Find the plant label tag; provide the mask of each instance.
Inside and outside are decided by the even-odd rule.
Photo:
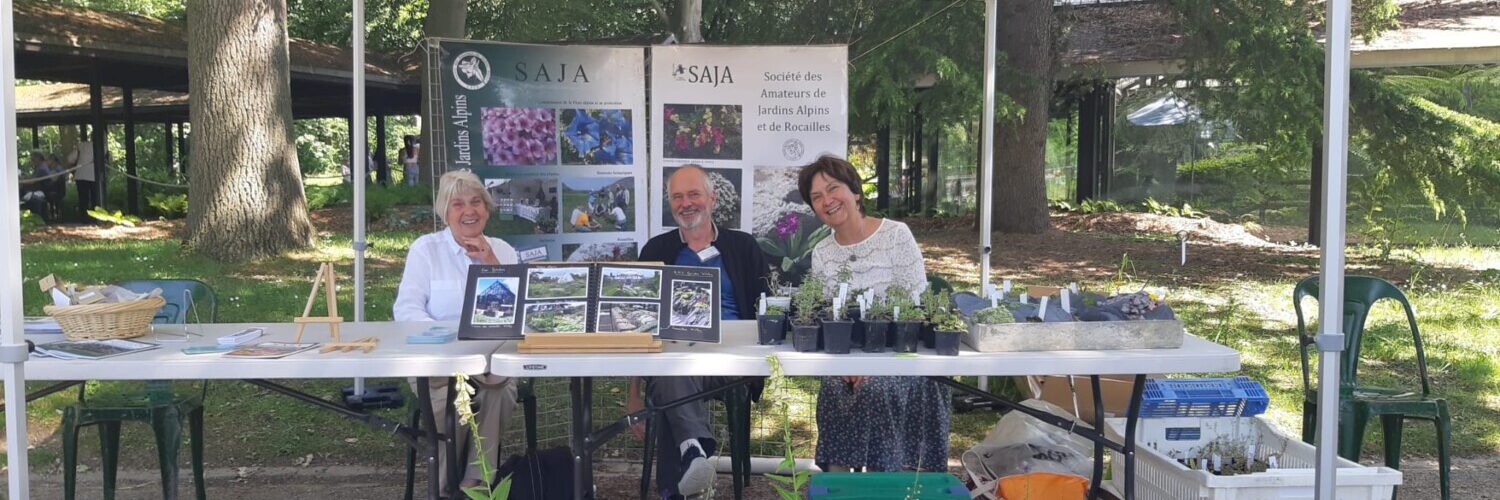
[[[1002,285],[1002,296],[1008,296],[1012,289],[1012,280],[1007,278],[1003,280]]]
[[[720,253],[715,246],[711,245],[696,253],[700,261],[706,262],[711,259],[720,255]]]
[[[996,288],[994,284],[990,283],[986,283],[983,287],[982,296],[986,298],[992,297],[996,292]]]
[[[1037,317],[1044,322],[1046,321],[1046,312],[1050,298],[1049,296],[1043,296],[1040,300],[1038,310]]]
[[[758,308],[758,315],[764,315],[767,313],[766,294],[761,292]]]
[[[899,321],[900,319],[900,313],[901,311],[900,306],[894,306],[893,309],[893,320],[895,321]]]
[[[921,292],[914,289],[911,293],[911,298],[913,303],[917,306],[922,306],[921,299]]]
[[[55,306],[65,306],[72,305],[72,301],[68,294],[62,290],[57,288],[51,288],[49,291]]]
[[[998,307],[998,298],[996,295],[992,295],[989,297],[990,301],[990,307]]]
[[[1070,282],[1068,288],[1071,292],[1075,294],[1079,293],[1080,290],[1078,285],[1077,282]]]
[[[1065,313],[1071,314],[1072,312],[1071,301],[1070,297],[1071,297],[1072,292],[1068,290],[1063,290],[1060,294],[1061,302],[1061,306]]]
[[[1187,241],[1186,237],[1180,238],[1180,265],[1185,265],[1187,257]]]
[[[1023,304],[1028,304],[1029,302],[1029,297],[1027,294],[1023,293],[1019,294],[1018,298],[1020,303]]]
[[[848,294],[849,288],[848,283],[840,283],[839,286],[837,296],[840,302],[844,302]]]

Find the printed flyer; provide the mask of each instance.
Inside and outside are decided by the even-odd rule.
[[[570,261],[633,261],[647,235],[647,162],[645,153],[645,49],[635,47],[554,46],[439,39],[431,39],[429,45],[441,106],[433,106],[431,136],[433,160],[440,169],[470,169],[482,178],[495,203],[485,233],[503,239],[533,260]]]
[[[810,265],[811,249],[829,234],[800,197],[796,181],[798,170],[824,153],[847,158],[847,46],[681,46],[652,46],[651,78],[652,86],[651,231],[653,235],[676,227],[666,194],[666,178],[680,166],[693,163],[706,169],[718,203],[712,215],[719,226],[746,231],[756,236],[769,261],[788,279],[797,283]]]

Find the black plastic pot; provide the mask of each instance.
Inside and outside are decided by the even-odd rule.
[[[921,342],[924,347],[928,349],[935,349],[935,325],[931,323],[923,323],[921,331]]]
[[[934,332],[935,344],[935,349],[938,355],[951,356],[957,356],[963,332],[959,331],[943,331],[939,330]]]
[[[818,350],[819,336],[819,326],[815,324],[811,325],[792,325],[792,337],[795,350],[799,352],[815,352]]]
[[[917,351],[920,342],[922,323],[915,321],[898,321],[894,323],[893,332],[894,341],[892,347],[893,351],[900,353],[912,353]]]
[[[849,354],[849,342],[854,334],[854,322],[847,320],[823,320],[823,352],[830,354]]]
[[[758,344],[763,345],[777,345],[781,344],[785,336],[788,322],[786,315],[762,315],[757,317],[758,329]]]
[[[862,347],[863,352],[872,353],[877,353],[884,352],[887,347],[887,340],[891,327],[891,322],[887,320],[870,320],[862,322],[864,327],[865,342]]]
[[[853,328],[851,336],[851,348],[860,348],[864,344],[865,338],[865,323],[862,319],[860,312],[857,306],[848,308],[846,312],[846,318],[853,322]]]

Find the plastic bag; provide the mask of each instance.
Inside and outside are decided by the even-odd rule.
[[[962,465],[975,485],[976,498],[996,499],[993,493],[1000,479],[1010,476],[1035,472],[1045,472],[1088,477],[1092,472],[1092,447],[1071,434],[1068,430],[1052,426],[1017,410],[1004,415],[981,443],[964,452],[961,458]],[[1065,410],[1048,402],[1032,399],[1021,404],[1072,419]]]

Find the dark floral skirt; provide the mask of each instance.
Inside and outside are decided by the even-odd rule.
[[[872,377],[854,389],[840,377],[822,377],[817,405],[818,445],[815,459],[818,463],[863,468],[873,471],[895,471],[906,470],[943,471],[947,468],[951,402],[950,389],[923,377]]]

